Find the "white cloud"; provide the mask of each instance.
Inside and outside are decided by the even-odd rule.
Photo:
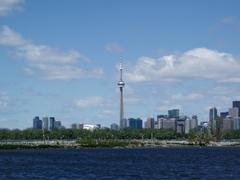
[[[117,113],[111,110],[107,110],[109,109],[105,110],[104,110],[98,114],[98,118],[106,118],[111,117]]]
[[[0,32],[0,43],[1,45],[12,46],[22,46],[27,43],[21,36],[21,35],[15,32],[7,26],[3,26],[2,30]]]
[[[182,94],[175,94],[171,96],[171,99],[175,101],[193,101],[202,99],[204,96],[202,94],[196,93],[192,93],[184,95]]]
[[[131,97],[130,95],[126,97],[125,100],[126,103],[129,104],[133,105],[138,104],[142,101],[142,99],[138,97],[132,95]]]
[[[3,110],[4,110],[8,107],[9,103],[9,98],[6,93],[0,91],[0,111]]]
[[[101,113],[107,116],[113,115],[114,113],[114,111],[110,110],[105,110]]]
[[[110,43],[106,44],[104,48],[105,48],[105,50],[110,52],[119,53],[123,52],[124,50],[121,46],[120,44],[116,43]]]
[[[84,99],[80,99],[75,101],[75,103],[76,107],[81,108],[89,108],[96,107],[100,107],[104,106],[105,102],[103,97],[97,96],[91,96],[93,97],[88,97]]]
[[[168,110],[173,109],[179,109],[181,111],[182,110],[182,106],[178,104],[170,105],[172,104],[163,104],[159,106],[156,108],[156,111],[160,113],[167,114]]]
[[[227,83],[240,83],[240,77],[231,77],[229,78],[228,78],[220,80],[220,82]]]
[[[27,74],[34,75],[38,75],[45,79],[52,80],[67,80],[84,78],[89,77],[98,77],[103,74],[103,70],[99,68],[87,70],[80,67],[78,63],[85,63],[91,61],[87,57],[75,50],[64,51],[45,45],[38,45],[34,44],[28,40],[24,39],[20,34],[14,31],[10,27],[4,26],[0,32],[0,45],[9,46],[15,48],[15,56],[19,58],[23,59],[27,61],[28,65],[24,70]]]
[[[76,63],[79,58],[80,60],[82,56],[77,51],[73,51],[63,52],[57,49],[56,49],[43,45],[26,44],[17,48],[16,56],[21,57],[30,61],[34,63],[34,62],[41,63],[52,63],[71,64]]]
[[[76,67],[72,65],[58,65],[40,64],[36,64],[34,65],[30,65],[34,68],[39,71],[39,73],[43,79],[52,80],[65,80],[78,79],[82,78],[101,77],[103,73],[103,70],[99,68],[100,69],[87,70]],[[24,71],[31,75],[32,74],[35,72],[32,72],[27,69]]]
[[[220,21],[222,24],[227,25],[233,25],[239,23],[239,18],[236,16],[225,16],[227,17],[223,17]]]
[[[236,80],[240,79],[240,75],[239,70],[240,66],[239,59],[228,53],[220,52],[215,50],[211,50],[206,48],[197,48],[188,51],[179,55],[172,55],[164,56],[160,58],[156,59],[147,57],[141,57],[133,68],[129,70],[126,74],[128,81],[137,82],[162,81],[172,81],[184,79],[206,79],[215,80],[219,82],[236,82]]]
[[[5,16],[14,10],[22,10],[22,6],[24,2],[24,0],[0,0],[0,16]]]

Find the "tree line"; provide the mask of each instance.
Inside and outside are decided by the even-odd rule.
[[[23,130],[13,129],[15,130],[4,129],[0,129],[0,140],[44,140],[42,139],[49,140],[64,140],[87,139],[124,139],[160,139],[158,140],[165,139],[175,139],[179,137],[182,137],[182,135],[176,133],[175,130],[171,129],[133,129],[128,128],[119,130],[103,129],[96,129],[92,131],[88,130],[80,129],[58,129],[49,131],[49,130],[27,129]]]
[[[160,140],[183,139],[199,139],[203,138],[211,140],[211,135],[206,131],[201,132],[196,130],[192,130],[187,134],[181,134],[172,129],[133,129],[127,128],[119,130],[103,129],[96,129],[92,131],[88,130],[80,129],[59,129],[48,131],[50,130],[27,129],[23,130],[13,129],[15,130],[5,129],[0,129],[0,140],[64,140],[87,139],[102,139],[108,140],[108,139],[112,140],[117,139],[121,140],[134,139],[155,139]],[[234,130],[230,131],[226,131],[221,134],[221,139],[240,139],[240,130]]]

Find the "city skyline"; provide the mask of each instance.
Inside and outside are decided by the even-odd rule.
[[[12,1],[2,0],[0,4],[0,57],[1,61],[0,72],[0,128],[17,128],[24,129],[32,126],[32,118],[38,115],[52,115],[67,127],[76,122],[95,124],[100,124],[108,127],[113,123],[119,124],[119,88],[116,84],[119,79],[119,65],[121,61],[124,66],[123,78],[126,83],[124,90],[124,117],[129,118],[140,118],[145,121],[148,117],[155,117],[166,112],[171,109],[179,109],[183,115],[197,115],[200,121],[207,121],[209,117],[209,108],[216,107],[220,113],[228,110],[233,100],[240,100],[240,75],[239,71],[240,65],[239,50],[240,44],[240,15],[239,8],[240,2],[233,0],[229,3],[222,0],[209,2],[205,0],[200,2],[182,1],[168,1],[162,2],[154,0],[150,2],[142,1],[104,1],[100,2],[92,1],[46,1],[16,0]]]

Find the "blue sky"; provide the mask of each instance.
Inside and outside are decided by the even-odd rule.
[[[117,86],[118,74],[118,66],[122,59],[124,65],[125,95],[125,117],[140,117],[145,119],[150,116],[155,117],[159,114],[166,114],[168,109],[179,108],[182,115],[198,115],[200,121],[208,120],[208,107],[215,106],[221,111],[227,111],[231,104],[232,100],[239,100],[240,84],[240,55],[239,51],[240,43],[240,2],[232,0],[194,1],[189,0],[177,1],[162,1],[154,0],[148,1],[138,0],[108,1],[48,0],[35,1],[25,0],[0,0],[0,99],[0,128],[26,128],[32,126],[32,118],[37,115],[41,117],[46,115],[55,117],[68,127],[73,123],[100,123],[105,126],[119,122],[119,91]]]

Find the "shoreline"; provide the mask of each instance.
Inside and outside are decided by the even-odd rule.
[[[153,148],[184,147],[240,147],[240,142],[238,141],[224,141],[216,142],[212,141],[206,144],[200,144],[189,141],[183,140],[171,140],[143,141],[135,140],[133,141],[104,141],[92,144],[93,143],[78,143],[74,141],[64,141],[60,143],[57,140],[57,143],[47,142],[49,143],[40,142],[36,142],[34,143],[30,141],[20,142],[10,142],[0,143],[0,150],[4,150],[31,149],[95,149],[99,148],[120,149],[127,149],[148,148]]]

